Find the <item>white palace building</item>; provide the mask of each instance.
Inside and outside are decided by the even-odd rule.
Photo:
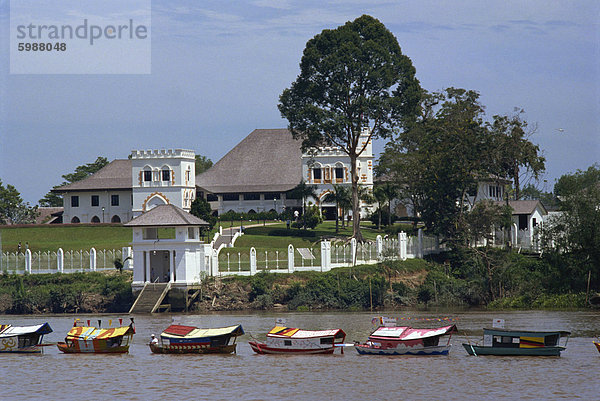
[[[200,196],[208,200],[215,214],[222,214],[228,211],[243,212],[282,211],[286,208],[301,209],[302,200],[288,198],[286,194],[303,180],[308,184],[316,187],[317,199],[308,198],[308,203],[318,204],[326,218],[334,219],[336,205],[323,202],[324,196],[333,189],[332,184],[351,185],[350,168],[350,159],[340,148],[323,146],[303,154],[300,141],[294,139],[288,129],[257,129],[251,133],[208,170],[200,174],[195,174],[194,151],[182,149],[156,150],[133,150],[128,159],[116,159],[86,179],[56,188],[53,192],[63,196],[64,202],[63,223],[125,223],[158,205],[171,204],[188,212],[195,197]],[[372,145],[370,141],[357,163],[360,184],[372,189],[373,183],[373,158]],[[363,214],[367,213],[369,205],[363,204]],[[363,144],[368,140],[366,131],[363,136]]]

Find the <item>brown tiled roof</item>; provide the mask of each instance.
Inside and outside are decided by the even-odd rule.
[[[35,224],[44,224],[42,223],[49,224],[58,217],[60,213],[64,212],[64,207],[40,207],[36,210],[40,213],[39,214],[36,219]]]
[[[207,226],[210,224],[178,207],[171,204],[157,206],[124,224],[126,227],[171,226]]]
[[[531,214],[535,209],[538,204],[539,204],[543,212],[547,213],[546,209],[543,205],[539,200],[520,200],[516,201],[514,200],[509,201],[509,205],[513,210],[512,215],[525,214]],[[494,201],[498,205],[503,206],[507,203],[504,201]]]
[[[302,180],[301,147],[301,141],[295,140],[287,129],[256,129],[251,133],[208,170],[196,176],[196,186],[213,193],[266,192],[283,192],[294,188]]]
[[[61,193],[73,191],[115,190],[123,190],[132,189],[132,167],[131,160],[125,159],[114,160],[98,171],[85,179],[53,189],[52,192]]]

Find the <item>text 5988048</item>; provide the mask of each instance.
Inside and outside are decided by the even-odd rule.
[[[18,45],[18,51],[37,51],[41,52],[48,51],[48,52],[52,51],[63,52],[67,50],[67,46],[66,43],[60,42],[54,42],[56,43],[48,42],[39,42],[41,43],[35,42],[19,42]]]

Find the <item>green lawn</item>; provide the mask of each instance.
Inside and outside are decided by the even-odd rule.
[[[81,225],[46,225],[22,227],[1,226],[0,231],[3,252],[16,252],[18,242],[22,242],[22,251],[26,250],[24,245],[27,241],[32,252],[43,251],[55,251],[61,247],[64,251],[95,248],[99,249],[119,249],[130,244],[132,237],[132,229],[116,225]],[[286,228],[285,223],[271,224],[256,227],[248,228],[248,233],[237,240],[234,250],[237,252],[242,250],[246,251],[253,246],[260,252],[264,253],[265,250],[272,251],[286,252],[287,246],[291,244],[296,248],[320,248],[319,243],[322,237],[328,238],[337,237],[343,240],[352,235],[351,229],[346,228],[335,234],[335,221],[328,221],[315,228],[315,237],[306,238],[269,236],[268,232],[275,228]],[[374,240],[378,233],[369,222],[364,222],[362,228],[363,237],[368,240]],[[246,227],[256,224],[263,224],[256,221],[245,221],[241,223]],[[208,236],[209,242],[213,237],[216,227]],[[228,228],[230,224],[224,223],[223,228]],[[234,226],[239,226],[239,221]]]
[[[42,225],[29,227],[17,227],[3,226],[0,230],[3,252],[16,252],[19,240],[22,245],[21,251],[25,251],[25,245],[27,241],[32,252],[43,251],[55,251],[60,247],[65,251],[87,249],[94,247],[98,250],[103,249],[119,249],[124,246],[128,246],[132,239],[132,229],[120,226],[96,225]]]

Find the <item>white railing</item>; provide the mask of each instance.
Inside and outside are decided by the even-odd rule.
[[[27,273],[32,274],[55,273],[59,272],[68,273],[87,271],[110,270],[115,269],[114,262],[117,258],[123,260],[129,256],[131,258],[131,253],[126,247],[124,250],[112,249],[106,249],[98,250],[92,248],[89,250],[75,250],[63,251],[61,248],[56,251],[43,251],[31,252],[29,249],[24,252],[4,252],[0,253],[0,273],[5,273],[22,274]],[[124,263],[126,267],[132,265],[131,260]]]
[[[333,244],[328,241],[322,241],[320,248],[306,248],[296,249],[290,244],[287,251],[258,251],[253,247],[246,251],[225,248],[221,248],[213,263],[218,264],[212,271],[221,276],[236,275],[251,276],[259,272],[264,271],[275,273],[291,273],[295,271],[327,271],[334,267],[351,266],[359,264],[374,264],[384,260],[404,260],[408,258],[421,258],[425,255],[441,252],[444,248],[436,237],[425,237],[420,231],[418,237],[409,237],[404,233],[400,233],[397,238],[383,238],[379,235],[376,241],[359,244],[353,238],[350,242]]]

